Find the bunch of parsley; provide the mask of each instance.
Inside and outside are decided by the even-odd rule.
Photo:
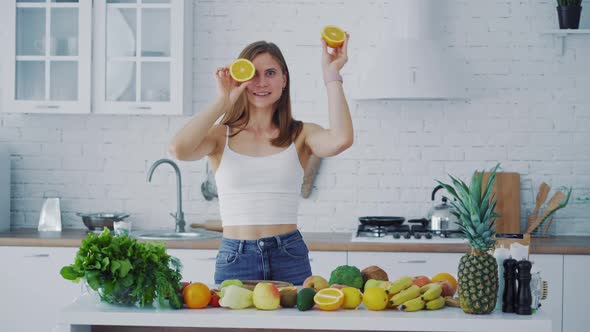
[[[163,242],[140,242],[126,236],[112,236],[107,228],[99,235],[90,232],[83,240],[73,264],[63,267],[60,272],[61,276],[65,279],[77,282],[83,279],[93,290],[97,291],[103,301],[114,304],[133,305],[137,304],[141,307],[152,304],[156,297],[162,306],[167,302],[174,308],[182,308],[182,301],[177,294],[179,283],[182,277],[180,273],[181,265],[178,259],[167,254]]]

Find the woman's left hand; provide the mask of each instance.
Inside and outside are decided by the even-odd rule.
[[[329,47],[322,37],[321,39],[323,51],[322,58],[322,67],[324,74],[329,73],[338,73],[348,60],[347,51],[347,47],[350,34],[346,33],[346,38],[342,46],[332,49],[332,53],[327,52]]]

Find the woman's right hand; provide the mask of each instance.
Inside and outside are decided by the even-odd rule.
[[[226,107],[232,107],[251,81],[243,82],[241,84],[235,81],[230,75],[228,67],[221,67],[217,69],[215,76],[217,83],[219,97],[223,102]]]

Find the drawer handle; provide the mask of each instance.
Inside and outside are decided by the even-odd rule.
[[[138,106],[136,107],[130,107],[133,109],[145,110],[149,110],[153,108],[149,106]]]
[[[49,257],[49,254],[32,254],[34,255],[30,255],[22,256],[25,258],[42,258]]]
[[[401,260],[403,261],[398,261],[398,263],[405,264],[420,264],[427,263],[427,261],[425,260]]]
[[[208,257],[206,258],[193,258],[193,260],[198,261],[215,261],[216,259],[216,257]]]
[[[36,107],[36,108],[41,109],[58,109],[61,107],[58,105],[39,105],[37,106]]]

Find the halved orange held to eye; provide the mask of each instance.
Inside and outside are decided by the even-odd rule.
[[[230,65],[229,69],[230,75],[235,81],[240,82],[245,82],[253,78],[256,70],[254,64],[247,59],[241,58],[236,60]]]
[[[321,34],[322,38],[326,41],[327,45],[333,48],[336,48],[342,46],[346,38],[346,34],[343,30],[338,27],[332,25],[328,25],[323,28]]]

